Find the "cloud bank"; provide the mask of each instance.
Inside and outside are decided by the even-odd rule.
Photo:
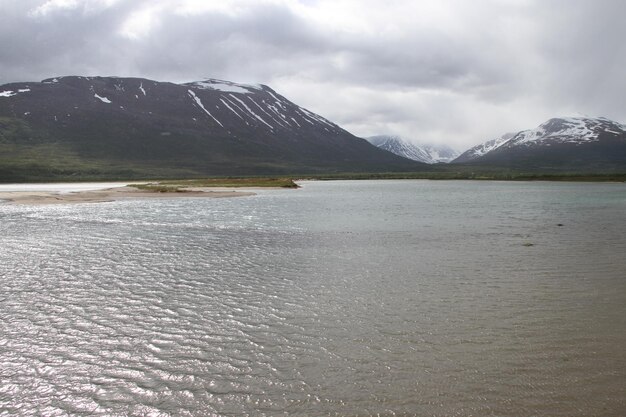
[[[461,0],[155,0],[0,0],[0,82],[35,81],[58,75],[111,75],[144,77],[164,81],[183,82],[212,77],[235,81],[267,84],[295,102],[329,118],[356,135],[397,134],[422,142],[445,143],[461,150],[509,131],[533,127],[553,116],[583,114],[608,117],[626,123],[626,78],[622,69],[626,67],[626,27],[623,23],[626,5],[622,0],[482,0],[469,2]]]

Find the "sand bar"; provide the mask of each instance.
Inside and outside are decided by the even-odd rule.
[[[156,198],[179,198],[183,197],[214,198],[239,197],[255,195],[255,192],[245,191],[237,191],[229,189],[221,189],[214,187],[198,187],[180,192],[158,192],[142,190],[129,186],[120,186],[99,190],[80,191],[74,192],[42,191],[8,191],[0,192],[0,200],[5,200],[9,203],[16,204],[28,204],[32,205],[53,204],[92,203],[108,202],[129,199]]]

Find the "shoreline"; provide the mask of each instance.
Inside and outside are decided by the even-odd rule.
[[[33,205],[68,204],[95,203],[111,202],[115,201],[136,199],[177,198],[185,197],[204,198],[223,198],[253,196],[257,194],[251,191],[237,191],[226,188],[221,190],[216,187],[197,187],[181,192],[159,192],[139,189],[131,186],[121,186],[107,189],[68,192],[48,191],[0,191],[0,200],[8,204]]]

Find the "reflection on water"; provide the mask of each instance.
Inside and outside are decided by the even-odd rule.
[[[621,184],[576,184],[402,181],[358,182],[307,182],[302,190],[266,191],[253,198],[149,200],[66,206],[0,206],[0,413],[26,415],[372,415],[617,416],[626,414],[626,259],[626,187]]]

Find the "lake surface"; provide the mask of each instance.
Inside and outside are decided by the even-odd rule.
[[[162,199],[76,205],[32,206],[0,205],[0,415],[270,415],[569,416],[626,416],[626,184],[417,181],[306,182],[301,190],[262,190],[257,196],[227,199]]]

